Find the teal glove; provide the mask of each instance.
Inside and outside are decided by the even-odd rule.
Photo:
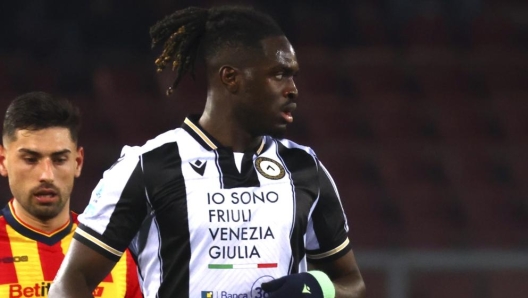
[[[323,271],[312,271],[289,275],[264,283],[261,286],[264,291],[268,294],[267,298],[299,298],[303,297],[322,298],[335,298],[335,289],[331,280]]]

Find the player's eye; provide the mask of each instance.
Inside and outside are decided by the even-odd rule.
[[[38,159],[34,157],[24,157],[23,160],[28,164],[34,164],[38,162]]]
[[[67,160],[67,158],[65,157],[58,157],[60,158],[56,158],[52,161],[56,164],[60,164],[58,165],[64,164]]]

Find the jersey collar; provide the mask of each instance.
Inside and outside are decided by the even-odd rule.
[[[0,212],[4,215],[6,222],[16,231],[22,235],[38,242],[44,243],[51,246],[63,239],[67,235],[71,232],[73,226],[73,222],[72,213],[70,213],[70,218],[69,222],[64,225],[53,232],[47,233],[31,226],[24,222],[19,218],[15,214],[13,206],[13,198]]]
[[[201,115],[188,115],[182,124],[182,128],[187,131],[190,135],[206,149],[210,151],[213,150],[217,150],[220,148],[226,148],[221,144],[202,128],[198,122]],[[256,155],[260,155],[264,150],[266,146],[266,141],[268,138],[264,136],[259,147],[255,151]]]

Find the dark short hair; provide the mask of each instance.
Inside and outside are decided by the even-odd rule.
[[[190,7],[177,11],[161,20],[149,29],[153,47],[163,43],[163,51],[155,62],[160,72],[169,64],[177,73],[177,77],[168,93],[175,88],[184,75],[189,72],[192,76],[194,72],[194,63],[199,52],[203,54],[205,59],[213,57],[221,51],[227,48],[248,48],[257,49],[261,47],[260,41],[266,37],[283,36],[283,31],[273,18],[269,15],[249,7],[233,6],[222,6],[207,8]]]
[[[2,137],[15,138],[15,134],[17,130],[39,130],[52,127],[60,127],[69,129],[72,140],[77,144],[80,125],[80,114],[79,109],[66,99],[55,97],[47,93],[38,91],[24,94],[14,99],[8,107],[5,116],[3,124]]]

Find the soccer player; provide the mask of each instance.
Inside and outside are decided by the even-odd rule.
[[[2,139],[3,145],[0,145],[0,174],[8,178],[9,186],[14,198],[0,211],[0,297],[47,297],[50,286],[57,272],[72,239],[74,231],[78,224],[77,215],[69,210],[71,193],[75,178],[80,175],[84,160],[83,148],[77,145],[80,122],[79,111],[69,101],[56,98],[44,92],[32,92],[17,97],[8,107],[3,124]],[[92,289],[93,296],[110,298],[123,297],[138,298],[142,297],[139,286],[136,265],[129,252],[126,252],[110,274],[106,275],[100,284]]]
[[[74,240],[51,290],[50,297],[87,297],[127,247],[131,246],[138,259],[142,289],[145,297],[240,297],[363,297],[365,288],[347,236],[347,222],[333,179],[311,149],[283,138],[287,125],[292,123],[298,92],[293,80],[299,68],[295,52],[279,26],[267,15],[249,8],[231,7],[214,7],[209,9],[190,7],[171,14],[154,25],[150,32],[154,46],[163,44],[163,50],[155,63],[160,71],[168,66],[177,72],[177,77],[168,91],[169,95],[187,72],[193,74],[195,59],[204,59],[208,84],[206,105],[202,115],[189,115],[180,127],[162,134],[140,147],[124,147],[121,157],[105,174],[94,191],[87,209],[79,218],[80,224],[74,236]]]

